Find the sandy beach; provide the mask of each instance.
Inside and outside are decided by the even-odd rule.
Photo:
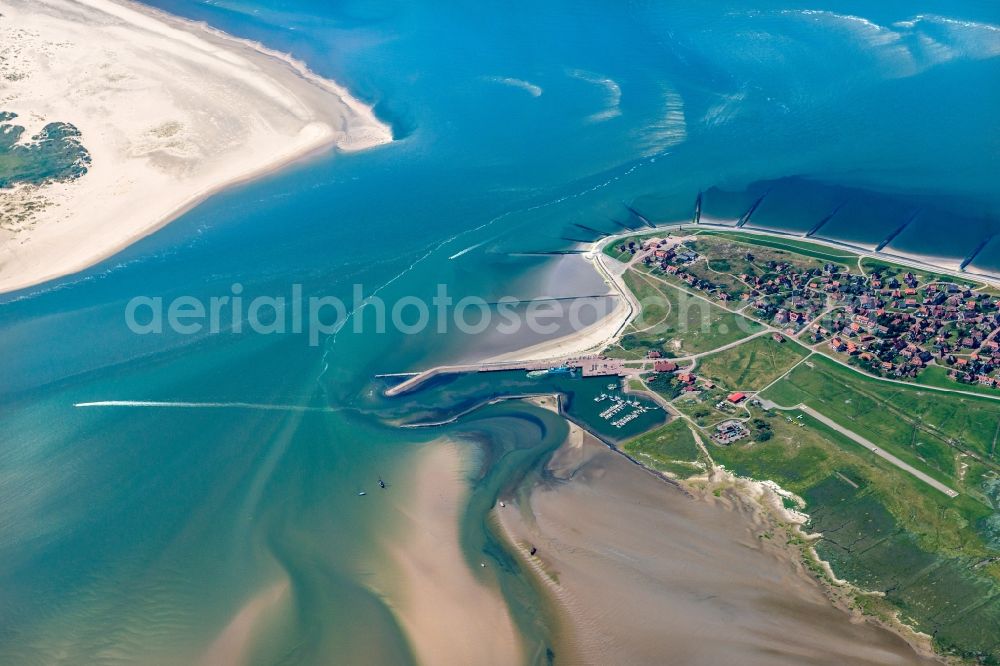
[[[0,191],[0,292],[18,289],[81,270],[145,236],[221,188],[260,175],[316,151],[331,147],[350,152],[390,142],[392,130],[342,87],[309,71],[304,64],[260,45],[124,0],[0,0],[0,111],[18,114],[10,123],[24,127],[24,137],[34,136],[46,124],[60,122],[75,125],[93,161],[87,173],[75,180],[37,185],[20,184]]]
[[[836,608],[787,548],[760,537],[763,527],[751,513],[695,499],[606,448],[587,434],[562,446],[548,466],[557,481],[541,483],[530,490],[527,501],[494,510],[509,538],[536,575],[547,585],[569,628],[562,650],[584,663],[783,664],[909,664],[936,663],[917,654],[904,640],[889,631],[858,620]]]
[[[615,297],[615,307],[611,312],[592,324],[575,331],[516,350],[484,359],[484,362],[535,361],[554,359],[563,359],[569,356],[599,351],[615,340],[624,328],[641,310],[638,302],[620,279],[620,269],[625,266],[619,262],[613,262],[599,251],[600,243],[595,243],[588,254],[582,256],[605,281],[610,295]]]

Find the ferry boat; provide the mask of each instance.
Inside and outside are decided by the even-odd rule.
[[[535,370],[529,371],[525,374],[529,378],[536,378],[555,375],[571,375],[575,372],[575,368],[567,365],[563,365],[555,367],[541,370]]]

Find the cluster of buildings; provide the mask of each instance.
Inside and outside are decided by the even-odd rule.
[[[750,301],[754,317],[772,322],[792,333],[799,331],[823,311],[826,303],[826,295],[811,286],[811,282],[823,272],[817,268],[804,269],[788,261],[765,261],[759,267],[762,273],[748,272],[733,275],[734,281],[726,282],[713,277],[710,271],[700,268],[697,263],[700,256],[697,252],[676,246],[660,249],[665,241],[653,239],[643,249],[650,250],[642,260],[648,265],[674,277],[693,289],[699,290],[723,302]],[[756,257],[748,251],[742,259],[753,265]]]
[[[898,276],[850,276],[835,280],[829,279],[820,282],[822,288],[834,298],[837,308],[828,321],[812,325],[811,339],[817,342],[828,340],[831,349],[856,360],[851,361],[876,374],[912,379],[930,364],[946,367],[952,380],[996,387],[1000,368],[1000,343],[996,339],[1000,331],[1000,298],[953,283],[938,282],[921,285],[911,272]]]
[[[672,385],[676,385],[676,394],[695,392],[702,388],[713,388],[715,384],[704,378],[699,379],[696,375],[681,367],[673,361],[662,359],[660,352],[653,350],[646,357],[653,360],[653,370],[657,376],[665,378]]]
[[[947,281],[923,281],[912,272],[883,267],[867,275],[851,272],[835,264],[805,267],[792,261],[757,261],[750,251],[744,255],[745,262],[760,269],[733,275],[734,283],[712,278],[711,272],[699,265],[697,253],[655,238],[644,243],[644,262],[721,301],[749,301],[748,313],[795,336],[808,329],[812,342],[828,341],[831,348],[873,374],[912,379],[930,364],[945,367],[953,381],[1000,387],[1000,297]]]

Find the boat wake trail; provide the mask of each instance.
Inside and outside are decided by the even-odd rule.
[[[449,260],[453,260],[483,245],[489,241],[484,241],[468,247],[450,256],[449,255]]]
[[[114,407],[135,408],[184,408],[207,409],[241,409],[271,411],[306,412],[319,412],[330,413],[340,411],[337,407],[321,407],[285,404],[252,403],[248,402],[205,402],[109,400],[105,401],[84,402],[74,403],[73,407],[80,408]]]

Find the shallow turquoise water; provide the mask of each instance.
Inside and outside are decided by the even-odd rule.
[[[419,400],[445,415],[497,392],[496,385],[440,386],[390,405],[375,397],[374,374],[416,368],[471,354],[483,338],[455,333],[342,333],[312,348],[303,335],[136,336],[124,324],[123,307],[131,296],[220,295],[240,281],[247,295],[287,295],[293,282],[310,295],[350,296],[355,283],[391,302],[406,296],[431,297],[441,282],[455,295],[534,297],[594,293],[592,277],[537,287],[553,260],[519,252],[563,249],[594,236],[575,224],[613,232],[630,219],[625,202],[662,221],[689,217],[698,191],[705,191],[705,215],[737,217],[764,194],[754,224],[805,230],[840,206],[823,235],[874,242],[916,213],[895,248],[961,257],[999,226],[997,180],[1000,155],[997,7],[980,3],[827,3],[819,13],[771,2],[749,11],[738,3],[520,4],[419,7],[409,2],[159,2],[155,5],[290,52],[367,98],[394,127],[399,141],[363,154],[324,156],[216,196],[163,230],[80,275],[0,300],[0,662],[43,663],[65,653],[71,663],[131,662],[150,654],[183,661],[196,653],[252,594],[282,573],[292,581],[295,611],[259,655],[260,660],[406,662],[410,646],[367,574],[380,563],[376,539],[393,525],[393,503],[358,502],[356,493],[379,477],[404,478],[412,452],[442,430],[400,430],[391,424]],[[532,611],[531,593],[481,521],[499,486],[536,465],[560,434],[558,419],[507,403],[471,415],[446,431],[494,453],[463,518],[463,544],[470,559],[482,551],[502,565],[494,582],[507,592],[536,658],[545,659],[546,619]],[[135,408],[77,409],[73,403],[105,400],[306,405],[328,411]],[[992,243],[976,263],[995,266],[998,247]],[[524,392],[522,378],[512,378],[500,391]]]

